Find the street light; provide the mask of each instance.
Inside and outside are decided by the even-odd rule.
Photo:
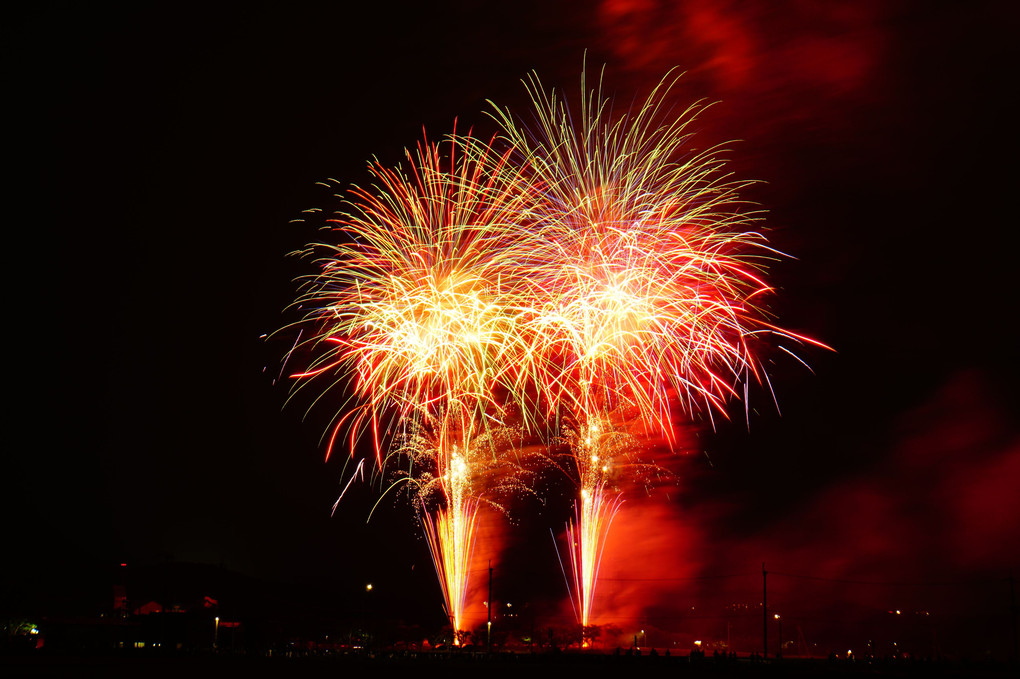
[[[372,635],[371,633],[373,613],[370,603],[370,596],[373,590],[373,583],[367,583],[364,588],[365,594],[363,598],[363,608],[364,628],[362,636],[362,646],[367,649],[369,648]]]
[[[778,624],[778,642],[777,659],[781,659],[782,655],[782,626],[781,617],[778,613],[774,615],[774,617]]]
[[[213,646],[214,650],[218,648],[218,631],[220,619],[218,615],[214,619],[214,642]]]

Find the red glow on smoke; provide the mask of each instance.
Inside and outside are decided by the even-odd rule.
[[[795,633],[799,624],[810,643],[852,638],[868,625],[901,624],[905,640],[916,631],[915,650],[932,653],[930,625],[938,625],[938,651],[949,654],[969,643],[958,639],[994,633],[1006,575],[1020,556],[1020,503],[1015,484],[1020,475],[1020,444],[1003,405],[981,373],[961,373],[905,416],[870,460],[841,465],[846,470],[776,513],[767,494],[756,501],[709,499],[692,502],[685,488],[660,486],[649,495],[630,487],[610,532],[595,597],[594,623],[603,627],[596,647],[630,646],[639,630],[646,630],[650,638],[686,646],[695,639],[717,644],[728,638],[741,653],[761,648],[761,563],[767,563],[769,614],[780,613],[789,623],[783,634]],[[559,613],[561,620],[574,619],[564,596]],[[880,617],[898,609],[904,611],[898,624]],[[683,481],[688,491],[698,480],[689,476]],[[965,629],[958,620],[978,620]]]
[[[474,553],[471,560],[470,575],[463,626],[465,630],[474,631],[485,624],[488,618],[489,582],[489,567],[494,568],[494,573],[503,573],[503,566],[500,556],[503,552],[507,534],[511,528],[505,515],[490,507],[484,506],[479,510]]]
[[[609,534],[596,594],[594,624],[617,623],[643,620],[648,610],[666,602],[677,603],[689,585],[687,579],[696,575],[702,570],[704,554],[698,549],[703,540],[692,518],[684,515],[677,503],[669,503],[659,496],[625,499]]]
[[[884,611],[896,602],[913,601],[917,607],[945,612],[979,606],[977,594],[995,596],[1020,556],[1020,495],[1016,492],[1020,471],[1020,443],[1000,401],[979,373],[961,373],[901,420],[887,451],[870,464],[855,468],[806,500],[746,536],[713,531],[711,526],[727,523],[726,515],[742,514],[746,523],[756,507],[715,507],[716,519],[709,518],[714,509],[702,506],[693,511],[704,522],[703,542],[696,547],[706,555],[705,573],[752,571],[763,560],[772,570],[844,582],[817,582],[779,577],[769,579],[770,601],[819,616],[858,607]],[[871,582],[906,583],[884,587],[861,584]],[[941,587],[925,587],[930,582],[950,582]]]
[[[717,2],[713,0],[678,2],[651,0],[603,0],[598,13],[604,39],[603,49],[619,60],[613,64],[648,82],[655,82],[668,68],[677,67],[686,73],[686,85],[703,96],[724,101],[723,111],[741,120],[718,120],[723,113],[713,114],[721,129],[738,129],[744,138],[754,138],[766,132],[761,125],[805,120],[816,116],[819,108],[851,99],[870,97],[879,75],[878,64],[886,48],[889,11],[884,3],[870,2],[847,4],[794,2],[780,5],[769,2]]]

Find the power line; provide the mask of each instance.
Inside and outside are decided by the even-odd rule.
[[[969,580],[951,581],[877,581],[836,578],[829,578],[818,576],[769,571],[769,574],[798,579],[849,584],[884,586],[911,586],[915,587],[936,586],[956,586],[982,584],[989,584],[1005,582],[1005,579],[997,578],[990,578]]]
[[[610,578],[600,577],[599,582],[684,582],[748,577],[752,577],[754,574],[743,573],[745,574],[733,574],[711,575],[690,577],[662,578]]]

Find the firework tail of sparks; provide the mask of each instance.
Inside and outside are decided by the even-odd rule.
[[[611,423],[606,414],[590,419],[575,429],[567,427],[565,441],[569,448],[573,472],[579,487],[579,498],[575,503],[575,518],[566,525],[566,539],[573,584],[569,587],[572,606],[583,630],[592,624],[594,597],[603,553],[610,528],[622,501],[622,495],[612,483],[613,477],[624,475],[635,477],[641,475],[634,472],[647,465],[635,465],[628,459],[636,456],[639,446],[637,439],[619,426]]]
[[[409,462],[405,477],[416,494],[416,502],[423,518],[422,525],[442,591],[446,609],[457,644],[463,624],[477,521],[478,501],[473,495],[477,469],[472,454],[479,446],[472,447],[474,424],[463,408],[456,408],[447,412],[436,434],[419,423],[414,423],[413,432],[393,453]],[[433,514],[430,505],[439,505]]]
[[[472,419],[472,413],[462,406],[453,406],[445,412],[439,426],[427,426],[421,421],[410,421],[407,433],[398,438],[386,460],[397,467],[394,476],[412,496],[412,501],[420,512],[425,535],[441,586],[448,615],[458,644],[458,634],[464,630],[466,601],[479,509],[484,503],[506,513],[503,499],[532,491],[520,461],[522,433],[519,428]]]
[[[579,623],[585,628],[591,625],[595,592],[603,552],[609,531],[623,498],[608,493],[604,483],[593,489],[583,488],[580,493],[580,502],[575,504],[576,520],[568,523],[566,533],[574,582],[573,597],[576,601],[576,611],[579,615]]]
[[[426,512],[423,524],[424,530],[443,594],[447,612],[454,634],[454,642],[457,643],[458,633],[464,629],[464,615],[471,562],[475,540],[478,504],[470,499],[461,498],[452,501],[447,507],[437,510],[435,520]]]

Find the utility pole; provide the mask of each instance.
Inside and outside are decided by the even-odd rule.
[[[531,629],[529,645],[529,654],[534,654],[534,647],[535,625],[535,617],[534,612],[535,611],[531,610]]]
[[[768,651],[767,634],[768,625],[767,610],[767,573],[764,562],[762,562],[763,596],[763,660],[767,658]]]
[[[1018,611],[1015,595],[1015,579],[1011,570],[1009,575],[1010,593],[1010,607],[1013,641],[1013,663],[1020,661],[1020,649],[1018,649],[1017,615]]]
[[[492,615],[493,602],[492,599],[492,587],[493,569],[491,565],[491,558],[489,561],[488,606],[487,639],[487,653],[491,653],[491,637]]]

